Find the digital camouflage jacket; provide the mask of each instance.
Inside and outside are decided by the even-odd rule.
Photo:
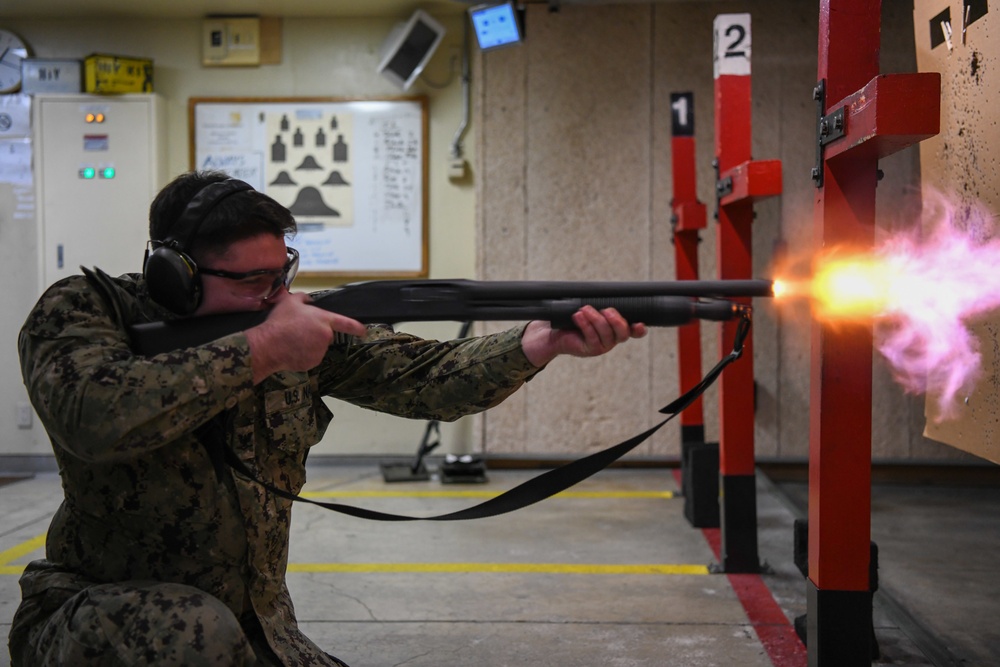
[[[131,274],[94,283],[81,275],[64,279],[46,291],[26,320],[18,340],[22,372],[31,401],[53,444],[65,496],[49,527],[45,559],[29,564],[21,580],[23,599],[42,594],[68,597],[91,584],[142,579],[192,585],[221,599],[239,618],[255,613],[273,650],[287,666],[316,664],[318,648],[299,631],[285,581],[291,504],[225,467],[220,448],[228,448],[264,481],[296,493],[304,483],[307,450],[321,439],[333,416],[320,397],[332,396],[363,407],[411,418],[450,420],[497,405],[536,371],[520,351],[521,328],[490,336],[450,342],[427,341],[374,325],[365,340],[339,335],[320,366],[308,373],[279,373],[253,387],[247,336],[237,333],[205,345],[144,358],[130,352],[126,324],[170,318],[170,314],[149,300],[142,277]],[[21,616],[17,623],[44,622]]]

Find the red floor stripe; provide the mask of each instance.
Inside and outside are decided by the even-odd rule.
[[[808,662],[807,650],[759,574],[727,574],[728,579],[743,607],[753,628],[766,651],[774,667],[804,667]],[[701,529],[703,534],[717,561],[721,561],[721,530],[716,528]],[[674,473],[677,484],[681,486],[681,471],[675,468]]]

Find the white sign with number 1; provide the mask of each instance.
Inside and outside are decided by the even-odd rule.
[[[751,18],[749,13],[717,15],[714,21],[714,78],[724,75],[738,75],[747,76],[751,74]]]

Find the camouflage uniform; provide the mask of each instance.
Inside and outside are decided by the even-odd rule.
[[[305,459],[308,448],[319,441],[333,417],[320,398],[329,395],[368,408],[412,418],[450,420],[498,404],[536,371],[522,354],[519,329],[459,342],[426,341],[373,326],[364,340],[339,335],[320,366],[307,373],[278,373],[254,387],[246,335],[234,334],[205,345],[144,358],[132,356],[124,324],[171,317],[150,300],[141,276],[129,275],[94,283],[81,276],[67,278],[48,289],[27,319],[18,341],[22,372],[31,399],[53,443],[65,497],[49,528],[45,559],[30,563],[21,579],[22,601],[9,634],[13,665],[254,664],[296,666],[341,665],[300,633],[285,582],[291,504],[222,465],[222,447],[230,448],[259,478],[295,493],[305,483]]]

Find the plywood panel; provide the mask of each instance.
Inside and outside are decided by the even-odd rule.
[[[914,9],[914,30],[919,71],[936,71],[942,73],[941,131],[938,136],[920,144],[920,158],[923,184],[935,187],[962,202],[981,201],[992,212],[1000,211],[1000,132],[996,119],[996,102],[1000,89],[998,58],[1000,54],[1000,19],[995,8],[963,26],[963,1],[917,0]],[[929,396],[926,403],[925,436],[995,462],[1000,462],[1000,441],[996,437],[1000,428],[1000,356],[996,352],[1000,327],[1000,314],[975,327],[982,355],[982,378],[960,405],[957,418],[940,422],[934,396]],[[950,19],[951,36],[947,40],[941,24],[946,10]],[[981,8],[988,4],[983,2],[971,4]]]

